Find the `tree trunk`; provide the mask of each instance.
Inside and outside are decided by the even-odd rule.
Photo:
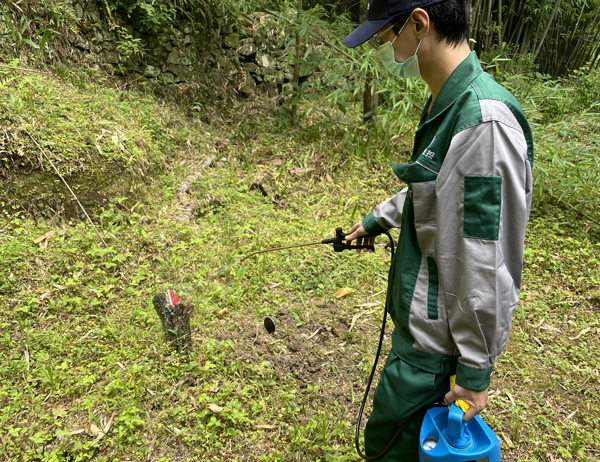
[[[295,61],[294,67],[293,78],[299,89],[300,85],[299,79],[300,77],[300,63]],[[296,61],[300,59],[301,54],[300,45],[300,37],[299,33],[296,33],[295,40],[295,55]],[[296,104],[292,104],[291,124],[294,129],[297,125],[297,117],[298,101]],[[297,18],[299,23],[301,18],[302,6],[302,0],[298,0],[297,13]]]

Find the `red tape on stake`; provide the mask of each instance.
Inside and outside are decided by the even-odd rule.
[[[175,305],[180,302],[180,299],[176,296],[174,292],[170,290],[168,290],[168,293],[170,304],[174,306]]]

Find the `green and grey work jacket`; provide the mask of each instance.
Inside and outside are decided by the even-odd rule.
[[[387,306],[395,325],[392,341],[394,351],[406,362],[432,373],[457,374],[457,384],[468,389],[482,390],[488,387],[494,363],[507,344],[513,315],[519,299],[523,261],[524,239],[530,211],[532,187],[533,142],[529,125],[517,100],[482,69],[476,56],[474,52],[455,69],[445,84],[428,114],[429,100],[425,107],[415,138],[413,153],[409,163],[392,165],[394,174],[409,186],[376,208],[361,221],[367,232],[401,228],[398,249],[390,266]]]

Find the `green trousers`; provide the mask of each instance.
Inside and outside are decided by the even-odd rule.
[[[367,456],[373,456],[379,454],[386,447],[398,428],[414,413],[424,406],[436,401],[441,401],[446,393],[450,390],[449,375],[435,374],[424,371],[405,362],[391,350],[387,360],[374,395],[373,409],[365,429],[365,452]],[[384,462],[418,462],[419,435],[423,417],[419,417],[411,423],[401,434],[387,454],[377,460]]]

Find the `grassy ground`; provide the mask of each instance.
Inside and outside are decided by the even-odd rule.
[[[204,115],[210,126],[167,105],[160,112],[180,122],[182,135],[160,173],[140,178],[136,192],[116,198],[93,215],[109,248],[105,249],[87,223],[6,212],[0,222],[0,460],[97,461],[261,460],[276,461],[328,461],[359,460],[353,450],[353,424],[375,351],[390,257],[383,245],[373,254],[333,253],[329,247],[317,246],[256,256],[219,275],[219,269],[251,252],[268,247],[319,240],[332,235],[336,226],[347,227],[400,188],[389,167],[392,162],[406,160],[411,141],[410,124],[405,138],[369,140],[362,128],[322,131],[315,127],[289,131],[267,103],[259,101]],[[579,215],[544,202],[532,214],[528,235],[522,299],[513,322],[512,337],[493,374],[490,405],[482,414],[502,441],[504,461],[600,460],[600,343],[600,302],[594,292],[600,283],[600,248],[597,231]],[[168,351],[150,298],[169,288],[196,305],[192,318],[194,352],[188,360]],[[189,222],[181,222],[175,190],[208,157],[216,158],[215,167],[205,170],[190,190],[193,213]],[[265,315],[275,318],[277,331],[269,336],[261,325]],[[340,299],[334,296],[341,287],[352,291]],[[316,112],[301,121],[304,126],[317,119]],[[74,111],[72,116],[82,124],[87,116]],[[56,233],[38,244],[33,241],[51,231]],[[131,91],[123,100],[135,101],[139,93]],[[147,139],[160,141],[165,134],[157,133]],[[89,91],[64,84],[74,93]],[[391,346],[386,337],[384,356]]]

